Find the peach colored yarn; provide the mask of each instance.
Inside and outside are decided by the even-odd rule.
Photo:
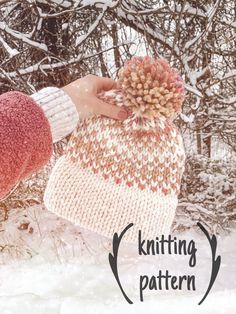
[[[147,56],[143,58],[139,57],[134,57],[130,60],[126,62],[124,67],[119,70],[119,80],[121,84],[124,97],[124,105],[129,107],[139,116],[150,118],[155,117],[160,113],[168,118],[173,117],[181,111],[181,106],[184,99],[184,85],[181,77],[176,69],[172,69],[165,59],[162,58],[158,59],[153,59]]]
[[[131,221],[135,225],[124,238],[126,242],[137,242],[138,229],[142,230],[143,236],[152,238],[159,235],[168,233],[174,218],[182,176],[184,169],[185,155],[182,138],[178,130],[172,122],[173,115],[180,111],[180,106],[183,100],[183,90],[175,71],[170,71],[166,64],[160,60],[154,60],[149,58],[134,58],[119,71],[121,89],[101,94],[100,98],[118,106],[126,105],[132,110],[133,115],[124,121],[115,120],[104,117],[92,117],[80,122],[72,135],[65,154],[57,163],[50,177],[44,198],[46,207],[55,213],[85,228],[89,229],[109,238],[116,232],[120,233]],[[142,89],[134,79],[142,80],[145,73],[148,84],[142,81]],[[152,92],[155,81],[159,82],[159,91]],[[156,76],[149,85],[149,79],[152,74]],[[163,84],[167,84],[163,93],[160,89]],[[158,69],[164,69],[166,74],[158,73]],[[142,91],[143,102],[138,101]],[[168,93],[172,93],[168,99],[166,91],[169,87]],[[155,105],[158,100],[162,107]],[[165,79],[160,79],[164,75]]]

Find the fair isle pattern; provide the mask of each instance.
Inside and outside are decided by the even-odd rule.
[[[149,58],[134,58],[124,66],[119,73],[121,89],[99,94],[99,98],[104,101],[117,106],[126,106],[133,114],[124,121],[110,119],[105,117],[93,117],[80,121],[72,134],[64,156],[58,160],[51,174],[44,196],[44,201],[47,209],[67,219],[80,226],[112,239],[115,232],[120,234],[129,223],[135,224],[125,236],[124,241],[129,242],[138,242],[138,230],[142,230],[143,237],[147,239],[169,233],[177,205],[182,175],[184,170],[185,156],[182,137],[172,122],[173,118],[179,113],[184,96],[183,89],[183,83],[176,71],[172,70],[164,61],[159,60],[155,61]]]
[[[132,116],[124,121],[115,120],[104,117],[92,117],[80,122],[72,135],[68,146],[66,155],[72,162],[76,162],[80,168],[89,169],[95,174],[99,173],[106,179],[111,179],[117,184],[124,182],[128,188],[133,186],[141,190],[148,189],[154,192],[159,191],[166,195],[174,192],[177,196],[180,189],[181,179],[184,168],[185,155],[183,147],[182,138],[173,123],[161,115],[153,121],[142,121]],[[107,101],[112,102],[107,95]]]
[[[89,169],[84,169],[80,167],[80,161],[73,162],[63,155],[57,162],[51,173],[44,196],[44,202],[47,209],[56,214],[74,223],[74,224],[92,231],[111,239],[115,232],[121,233],[128,224],[133,222],[134,226],[125,235],[122,241],[132,243],[137,243],[138,239],[138,230],[141,229],[143,237],[153,239],[157,236],[166,235],[169,233],[174,217],[178,199],[174,192],[166,196],[161,192],[153,193],[150,189],[141,190],[133,186],[128,188],[124,182],[117,184],[111,179],[104,180],[103,176],[98,173],[96,175]]]

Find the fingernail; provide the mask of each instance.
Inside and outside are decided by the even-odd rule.
[[[121,119],[126,119],[128,116],[128,114],[126,110],[120,110],[118,113],[118,118]]]
[[[132,116],[133,112],[130,110],[128,110],[128,117]]]

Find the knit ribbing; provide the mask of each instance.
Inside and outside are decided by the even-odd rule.
[[[145,238],[151,238],[169,233],[174,216],[180,190],[181,179],[184,169],[185,155],[182,137],[173,122],[174,117],[180,112],[184,94],[183,83],[179,76],[165,61],[148,58],[134,58],[126,63],[119,73],[121,87],[108,93],[103,91],[98,96],[101,100],[113,105],[129,107],[132,113],[128,118],[123,121],[111,119],[102,116],[91,117],[80,121],[71,136],[65,155],[58,160],[48,182],[44,199],[47,208],[57,214],[83,227],[107,237],[112,238],[115,232],[121,233],[128,224],[133,223],[133,228],[124,236],[124,241],[131,242],[137,242],[139,229]]]
[[[177,204],[181,178],[184,168],[185,155],[182,138],[173,123],[161,115],[157,120],[141,129],[136,119],[131,117],[123,121],[115,120],[104,117],[91,117],[79,122],[70,139],[65,155],[59,158],[52,172],[45,192],[44,201],[47,209],[83,227],[112,239],[114,232],[120,232],[130,223],[134,223],[134,227],[124,239],[127,243],[137,241],[138,230],[141,229],[144,236],[149,238],[168,233],[172,224]]]
[[[69,96],[62,90],[58,88],[54,87],[47,87],[32,95],[31,96],[43,110],[48,120],[51,127],[52,137],[54,143],[58,141],[72,132],[74,128],[75,128],[79,118],[78,113],[74,104]]]
[[[44,196],[44,203],[48,210],[80,226],[112,239],[114,232],[120,233],[130,222],[134,223],[134,227],[124,236],[124,241],[132,243],[137,242],[138,236],[138,230],[141,229],[144,237],[149,238],[154,238],[163,234],[168,234],[174,217],[177,204],[177,197],[175,193],[166,195],[161,192],[154,193],[149,190],[141,190],[135,187],[127,187],[125,183],[117,184],[111,179],[106,180],[99,174],[94,175],[94,173],[88,169],[81,169],[77,163],[74,163],[63,155],[57,162],[50,177]]]

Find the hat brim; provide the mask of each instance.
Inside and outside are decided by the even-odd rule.
[[[155,239],[157,236],[169,234],[172,222],[174,218],[178,200],[176,194],[170,194],[166,195],[161,192],[154,192],[150,190],[141,190],[136,187],[128,187],[125,183],[117,184],[112,179],[104,179],[99,173],[95,174],[89,169],[82,169],[79,164],[70,160],[64,156],[60,157],[52,171],[44,195],[44,202],[47,209],[52,212],[82,227],[90,230],[111,239],[116,231],[119,235],[129,223],[134,223],[133,227],[128,230],[124,237],[123,241],[134,243],[138,243],[138,231],[141,230],[143,239]]]

